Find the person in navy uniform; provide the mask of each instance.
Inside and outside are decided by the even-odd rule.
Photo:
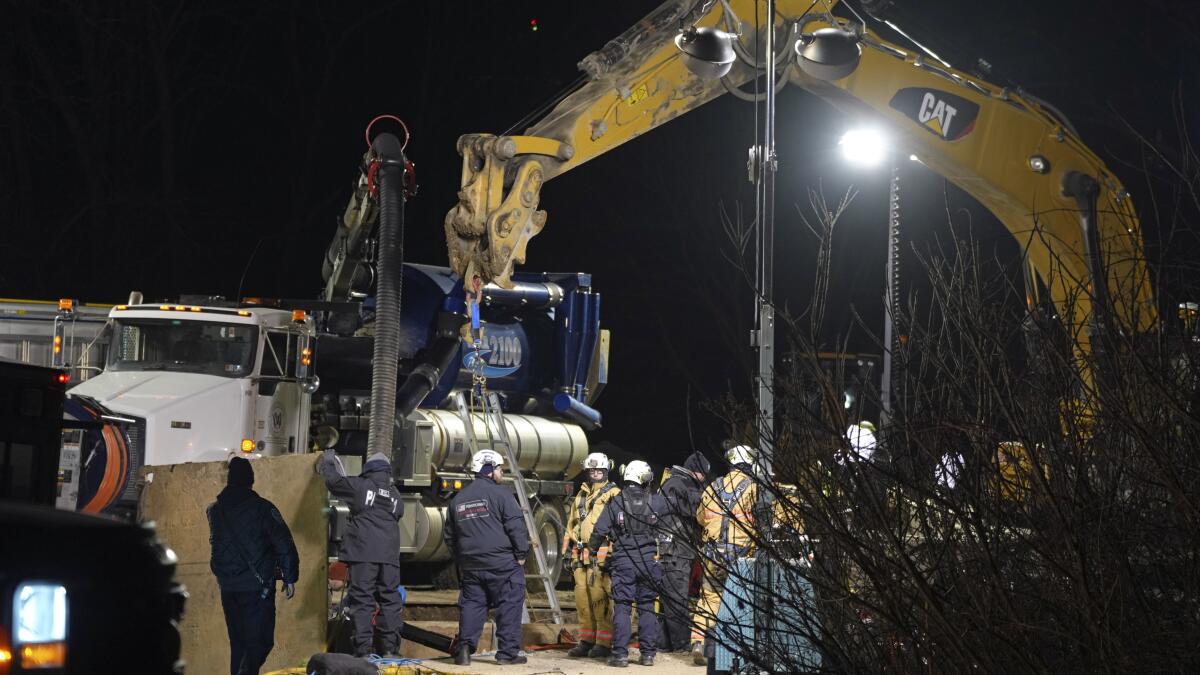
[[[211,550],[210,567],[218,581],[230,644],[230,671],[232,675],[257,675],[272,649],[275,624],[275,581],[278,575],[284,583],[284,591],[288,600],[294,596],[299,564],[298,554],[290,531],[276,506],[253,491],[254,473],[249,461],[241,457],[234,457],[229,464],[227,485],[207,509]]]
[[[667,510],[660,518],[660,550],[664,584],[660,598],[662,611],[662,632],[659,646],[666,652],[685,652],[690,649],[691,639],[689,589],[692,569],[700,544],[700,532],[696,517],[705,483],[705,479],[712,469],[709,461],[699,452],[693,452],[682,465],[672,467],[670,475],[663,483],[659,492],[663,496]]]
[[[502,486],[504,460],[500,454],[488,448],[475,453],[470,464],[476,479],[451,500],[442,535],[460,574],[459,627],[454,654],[454,663],[467,666],[479,640],[489,607],[495,609],[497,645],[496,662],[503,665],[527,663],[527,657],[520,655],[522,610],[526,592],[523,568],[530,544],[521,510],[513,490]]]
[[[614,609],[612,653],[607,662],[609,666],[628,667],[628,647],[632,632],[631,617],[632,605],[637,603],[639,618],[640,665],[653,665],[658,643],[658,618],[655,613],[655,600],[662,583],[662,573],[658,559],[659,515],[667,513],[667,505],[661,495],[648,493],[646,487],[653,476],[652,468],[644,461],[636,460],[629,463],[624,470],[622,492],[609,501],[594,528],[587,547],[595,552],[607,538],[613,542],[613,552],[610,557]]]
[[[386,656],[398,655],[401,623],[402,600],[399,593],[400,579],[399,554],[400,541],[398,521],[405,510],[393,484],[390,461],[384,453],[374,453],[368,457],[359,476],[347,476],[333,449],[325,450],[317,468],[332,495],[347,503],[350,509],[350,522],[341,542],[339,558],[349,566],[349,582],[347,593],[348,608],[353,626],[353,643],[355,655],[361,657],[373,654],[375,633],[377,628],[380,650]],[[375,626],[371,624],[377,602],[379,611]]]

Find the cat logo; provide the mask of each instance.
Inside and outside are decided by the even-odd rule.
[[[978,104],[956,95],[943,91],[929,88],[912,87],[900,89],[889,102],[890,107],[900,112],[917,123],[924,129],[948,141],[955,141],[964,137],[972,131],[979,111]]]

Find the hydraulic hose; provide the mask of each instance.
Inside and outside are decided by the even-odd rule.
[[[371,414],[369,426],[367,456],[379,452],[392,459],[398,363],[400,352],[400,326],[404,225],[404,158],[401,143],[393,134],[382,133],[372,143],[375,159],[379,164],[376,172],[379,208],[375,331],[371,391]]]
[[[437,385],[444,373],[449,369],[454,358],[458,353],[460,339],[456,336],[438,338],[431,348],[427,360],[416,367],[401,387],[396,400],[397,415],[404,416],[411,414]]]
[[[1096,376],[1103,384],[1098,389],[1102,396],[1113,391],[1113,365],[1110,360],[1115,353],[1113,341],[1116,336],[1109,291],[1107,271],[1101,248],[1098,224],[1098,201],[1100,193],[1100,184],[1092,176],[1076,171],[1067,171],[1062,179],[1062,190],[1065,195],[1075,200],[1079,212],[1080,227],[1085,246],[1085,257],[1089,276],[1092,306],[1091,326],[1087,327],[1091,335],[1091,349],[1096,365]]]
[[[1062,178],[1062,188],[1065,195],[1074,199],[1080,214],[1080,226],[1085,245],[1086,260],[1092,288],[1093,322],[1098,330],[1106,330],[1112,315],[1106,271],[1100,245],[1100,236],[1097,219],[1097,203],[1100,191],[1099,183],[1089,175],[1075,171],[1068,171]]]

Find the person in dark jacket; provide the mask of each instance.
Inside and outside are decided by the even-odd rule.
[[[668,512],[662,495],[648,493],[646,486],[653,476],[650,466],[642,460],[629,462],[624,471],[622,492],[610,500],[593,529],[588,545],[590,550],[597,551],[606,538],[614,543],[610,561],[614,605],[612,653],[607,662],[609,666],[628,667],[628,647],[632,634],[631,613],[634,603],[638,606],[639,626],[640,665],[653,665],[658,643],[658,619],[655,613],[655,600],[662,582],[662,574],[658,559],[659,515]]]
[[[252,490],[254,479],[253,468],[245,458],[234,457],[229,464],[227,485],[207,509],[211,550],[210,567],[218,581],[230,644],[230,671],[232,675],[257,674],[273,648],[275,621],[275,579],[281,577],[287,599],[293,598],[299,570],[298,553],[289,529],[275,506]]]
[[[662,628],[659,647],[666,652],[685,652],[690,649],[691,641],[689,590],[692,569],[700,543],[700,533],[696,517],[704,487],[704,481],[711,468],[709,461],[700,452],[693,452],[682,465],[673,466],[670,474],[659,490],[666,504],[666,511],[660,520],[661,564],[663,575],[663,584],[661,596]]]
[[[347,477],[333,450],[325,450],[317,467],[331,494],[350,505],[350,522],[341,542],[339,559],[347,564],[349,571],[349,583],[347,591],[348,608],[353,625],[353,643],[356,656],[366,656],[374,652],[374,632],[378,628],[380,651],[385,655],[398,655],[402,600],[399,593],[400,579],[399,554],[400,541],[398,521],[405,510],[393,484],[390,461],[384,453],[375,453],[368,457],[359,476]],[[371,625],[377,602],[379,609],[376,626]]]
[[[460,574],[459,628],[454,657],[457,665],[470,665],[470,656],[477,645],[489,608],[495,608],[497,645],[496,662],[503,665],[527,663],[527,658],[519,654],[521,644],[521,618],[526,592],[523,568],[530,544],[521,509],[512,490],[501,485],[504,459],[491,449],[477,451],[471,460],[476,479],[454,497],[450,504],[442,534]]]

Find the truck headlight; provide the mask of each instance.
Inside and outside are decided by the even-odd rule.
[[[18,655],[22,669],[57,668],[65,666],[66,656],[67,616],[68,606],[66,589],[62,585],[44,582],[25,582],[18,586],[13,596],[14,655]]]

